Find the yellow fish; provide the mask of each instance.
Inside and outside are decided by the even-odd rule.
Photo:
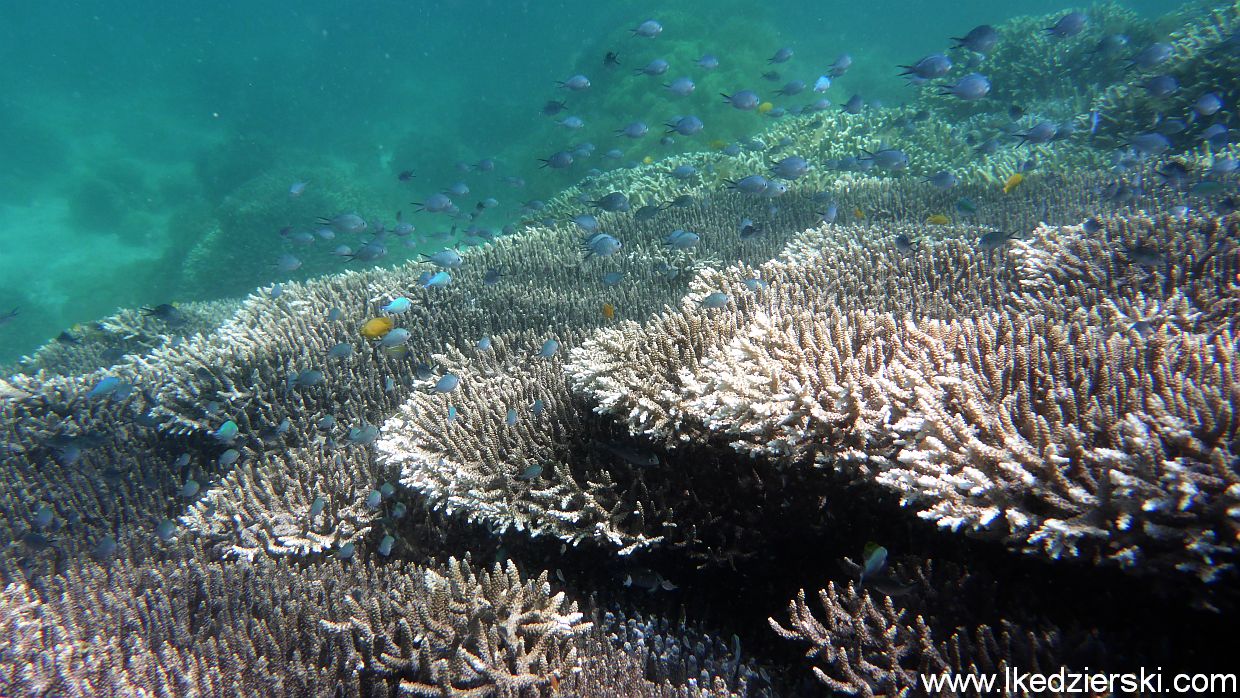
[[[382,337],[394,327],[394,323],[392,319],[388,317],[376,317],[365,322],[360,329],[360,334],[367,339],[377,339]]]
[[[946,225],[950,223],[950,219],[944,214],[939,213],[931,215],[927,219],[925,223],[935,225]]]
[[[1020,173],[1013,173],[1006,181],[1003,186],[1003,193],[1008,194],[1023,182],[1024,176]]]
[[[856,219],[864,219],[866,216],[864,212],[859,207],[854,209],[853,214]]]
[[[604,303],[601,310],[602,314],[606,319],[610,320],[614,319],[615,313],[615,307],[610,303]]]
[[[720,139],[716,139],[708,142],[708,147],[713,150],[722,150],[729,144],[725,141]]]
[[[643,163],[648,165],[652,163],[654,161],[652,156],[646,155],[642,160]]]
[[[758,113],[763,114],[770,112],[773,108],[773,103],[769,102],[762,102],[757,108]]]

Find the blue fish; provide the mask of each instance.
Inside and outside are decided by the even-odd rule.
[[[595,216],[588,214],[581,214],[574,217],[571,221],[587,233],[593,233],[599,231],[599,222]]]
[[[1149,78],[1142,83],[1142,87],[1146,90],[1149,96],[1156,98],[1163,98],[1171,95],[1178,91],[1180,86],[1174,75],[1164,74]]]
[[[380,433],[379,427],[369,424],[363,423],[363,426],[350,428],[348,434],[348,440],[352,443],[358,445],[368,445],[374,442],[378,437]]]
[[[958,183],[958,178],[951,172],[943,169],[925,180],[936,188],[944,190],[954,188]]]
[[[386,333],[380,341],[381,345],[386,348],[394,347],[402,345],[409,341],[411,334],[406,328],[394,328]]]
[[[987,77],[979,73],[972,73],[963,77],[954,84],[940,86],[941,94],[949,94],[966,101],[974,101],[985,97],[991,89],[991,83]]]
[[[703,123],[698,117],[691,115],[679,117],[665,124],[668,128],[667,133],[675,133],[685,136],[692,136],[702,131],[704,127]]]
[[[422,288],[441,287],[447,286],[451,283],[452,279],[451,275],[446,271],[439,271],[428,277],[422,285]]]
[[[661,58],[655,58],[644,66],[635,70],[635,74],[644,74],[650,76],[657,76],[665,74],[670,66],[668,62]]]
[[[803,80],[794,80],[788,82],[775,93],[780,96],[792,96],[802,93],[806,86]]]
[[[749,90],[742,90],[729,95],[724,93],[720,93],[724,100],[737,109],[747,111],[756,109],[760,103],[760,99],[756,92]]]
[[[162,541],[166,542],[172,539],[175,532],[175,523],[170,519],[165,519],[156,526],[156,536]]]
[[[675,79],[671,82],[665,85],[666,89],[674,95],[683,97],[687,96],[693,92],[695,88],[695,83],[690,77],[680,77]]]
[[[307,387],[317,386],[324,382],[324,375],[322,371],[314,370],[305,370],[295,375],[294,381],[298,386]]]
[[[1128,137],[1128,144],[1138,153],[1144,155],[1160,155],[1171,148],[1171,142],[1165,135],[1155,132],[1148,132]]]
[[[734,181],[730,180],[725,180],[728,189],[742,193],[758,195],[763,193],[769,185],[769,181],[764,176],[755,174]]]
[[[585,241],[583,245],[585,252],[585,258],[588,259],[592,256],[603,257],[608,257],[619,251],[622,247],[622,243],[615,237],[605,233],[600,232],[592,236]]]
[[[227,420],[216,430],[210,433],[210,436],[222,442],[227,442],[233,439],[238,433],[239,429],[237,424],[231,420]]]
[[[1078,12],[1073,12],[1063,15],[1053,26],[1044,28],[1045,32],[1052,37],[1061,39],[1071,37],[1081,33],[1088,23],[1088,18],[1084,13]]]
[[[975,53],[988,54],[997,44],[999,40],[999,33],[991,25],[980,25],[969,31],[964,37],[950,37],[954,41],[958,43],[952,48],[964,48]]]
[[[772,173],[777,177],[788,180],[794,180],[808,173],[811,167],[809,163],[805,158],[798,156],[788,156],[772,164],[771,169]]]
[[[1209,92],[1202,95],[1195,101],[1193,106],[1194,116],[1211,116],[1218,112],[1223,106],[1222,100],[1218,94],[1213,92]]]
[[[768,59],[768,63],[784,63],[791,59],[794,54],[793,50],[789,47],[782,47],[776,51],[772,57]]]
[[[835,203],[830,203],[825,210],[819,213],[820,218],[823,223],[830,224],[834,223],[838,215],[838,205]]]
[[[908,165],[908,156],[902,150],[885,148],[872,153],[866,151],[867,157],[858,159],[863,161],[868,160],[872,162],[882,169],[895,170],[905,169]]]
[[[453,269],[461,266],[463,260],[460,254],[454,249],[448,248],[435,253],[431,255],[421,255],[435,265],[445,268]]]
[[[379,545],[377,551],[382,555],[386,557],[390,555],[396,539],[390,534],[384,536]]]
[[[865,544],[863,555],[863,565],[860,574],[860,583],[863,584],[867,578],[873,578],[881,573],[886,567],[888,552],[884,547],[871,542]]]
[[[552,358],[557,353],[559,346],[558,340],[553,339],[548,339],[543,343],[537,355],[542,358]]]
[[[649,19],[642,22],[635,28],[631,30],[633,35],[644,38],[656,38],[663,30],[663,26],[657,20]]]
[[[914,76],[926,80],[943,77],[951,70],[952,62],[947,56],[941,53],[935,53],[924,57],[912,65],[898,66],[903,68],[902,76]]]
[[[678,229],[675,230],[665,238],[664,245],[674,250],[683,250],[691,248],[697,245],[700,240],[700,236],[694,233],[687,231]]]
[[[574,162],[574,158],[573,154],[565,151],[559,151],[545,159],[541,159],[542,164],[540,167],[555,169],[562,169],[570,167]]]
[[[720,308],[726,305],[730,299],[727,294],[720,292],[713,292],[705,297],[701,303],[702,307],[711,309]]]
[[[444,374],[437,382],[434,387],[434,391],[438,393],[447,393],[452,391],[459,385],[459,379],[456,375],[450,374]]]
[[[828,75],[832,78],[838,78],[844,75],[849,69],[853,62],[850,54],[844,53],[837,57],[833,62],[829,68]]]
[[[637,121],[629,124],[623,128],[616,131],[617,135],[622,135],[631,139],[636,139],[645,136],[648,132],[648,126],[643,122]],[[614,155],[609,151],[608,156],[618,160],[623,154],[617,150]]]
[[[87,398],[98,398],[105,397],[115,392],[121,385],[120,379],[114,376],[107,376],[100,380],[87,394]]]

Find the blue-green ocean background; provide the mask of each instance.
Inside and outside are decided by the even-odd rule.
[[[95,2],[0,2],[0,309],[20,308],[18,318],[0,327],[0,363],[30,352],[62,330],[126,307],[244,295],[258,284],[325,273],[345,267],[324,242],[315,250],[295,250],[306,265],[290,275],[268,267],[290,244],[278,234],[283,225],[306,227],[349,202],[365,217],[394,221],[395,212],[459,179],[473,190],[461,208],[490,195],[501,202],[479,222],[494,229],[520,220],[520,202],[549,196],[581,177],[584,167],[565,172],[536,169],[537,160],[572,143],[591,140],[599,152],[622,145],[627,159],[655,157],[758,131],[765,123],[753,114],[724,113],[716,93],[745,88],[773,91],[778,85],[759,79],[767,57],[783,45],[797,52],[783,74],[812,83],[841,52],[852,53],[855,65],[827,94],[838,104],[854,92],[895,105],[914,96],[894,67],[941,49],[977,24],[1077,7],[1053,0],[845,1],[767,0],[660,2],[168,2],[114,0]],[[622,144],[610,131],[640,117],[653,126],[689,108],[670,102],[655,80],[631,75],[631,69],[659,55],[673,62],[667,78],[687,73],[699,81],[690,102],[709,125],[702,137],[666,148],[653,136]],[[580,133],[568,133],[539,112],[544,100],[563,95],[553,83],[582,71],[595,82],[588,94],[569,97],[570,109],[590,125]],[[660,19],[667,30],[653,42],[632,38],[628,30],[647,17]],[[1147,16],[1170,11],[1178,2],[1131,0],[1123,5]],[[455,164],[494,157],[496,173],[461,173]],[[690,65],[703,52],[719,55],[721,68],[705,76]],[[413,219],[422,234],[451,223],[422,215]],[[617,50],[624,67],[604,71],[602,56]],[[290,200],[289,184],[308,180],[306,195]],[[393,264],[418,252],[402,246],[384,261]],[[400,183],[396,172],[413,168],[416,180]],[[504,183],[503,176],[526,179],[521,190]],[[599,154],[587,166],[605,166]]]

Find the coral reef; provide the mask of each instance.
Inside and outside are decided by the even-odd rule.
[[[507,349],[498,339],[479,361],[471,362],[461,355],[439,357],[441,365],[461,382],[450,394],[420,394],[413,397],[386,423],[378,447],[388,462],[402,471],[402,484],[426,494],[432,503],[448,511],[463,510],[468,518],[485,521],[501,532],[510,526],[533,533],[557,535],[574,544],[586,538],[598,538],[620,547],[622,554],[660,540],[643,532],[644,513],[637,509],[606,466],[625,460],[613,456],[602,430],[588,428],[583,406],[573,401],[563,380],[558,357],[542,360]],[[638,520],[633,526],[629,520],[635,513]]]
[[[1234,468],[1237,433],[1230,405],[1239,391],[1231,309],[1237,292],[1234,251],[1227,241],[1240,223],[1236,218],[1156,221],[1139,216],[1110,222],[1098,236],[1044,228],[1007,250],[980,251],[956,240],[928,243],[913,256],[824,228],[789,246],[788,260],[700,274],[679,311],[666,311],[645,327],[632,322],[601,331],[575,351],[568,369],[573,385],[631,428],[672,446],[715,436],[743,452],[796,463],[808,458],[894,490],[923,517],[947,528],[1001,533],[1020,547],[1053,557],[1082,555],[1144,570],[1173,568],[1209,579],[1234,569],[1238,477]],[[708,294],[726,294],[726,307],[705,307]],[[1137,256],[1143,244],[1164,262]]]
[[[989,102],[968,108],[927,91],[913,108],[789,112],[740,144],[590,175],[530,213],[521,234],[494,237],[474,227],[444,283],[429,283],[429,263],[404,263],[263,287],[243,299],[120,312],[25,357],[0,384],[0,694],[91,695],[733,696],[835,691],[874,696],[916,692],[917,674],[1212,658],[1226,652],[1203,641],[1231,620],[1240,526],[1240,377],[1234,319],[1240,306],[1240,214],[1192,209],[1156,160],[1104,171],[1109,155],[1083,134],[979,156],[973,143],[1047,117],[1063,125],[1096,107],[1127,123],[1150,114],[1130,82],[1096,96],[1117,67],[1088,55],[1102,34],[1123,31],[1142,46],[1163,29],[1110,3],[1090,9],[1091,27],[1075,40],[1023,39],[1052,18],[1022,18],[1000,26],[1001,44],[986,65],[996,86]],[[280,165],[233,191],[183,264],[187,288],[248,288],[272,276],[261,255],[232,241],[345,210],[375,211],[374,200],[336,166],[295,173]],[[1233,9],[1198,18],[1185,14],[1169,65],[1190,92],[1232,75]],[[729,185],[793,154],[815,163],[802,177],[751,195]],[[843,557],[876,539],[902,554],[887,575]],[[609,94],[645,115],[663,107],[641,77]],[[884,147],[905,150],[909,164],[886,172],[857,157]],[[1210,146],[1180,156],[1194,175],[1232,150]],[[710,75],[686,107],[718,99],[710,81],[744,81],[738,68]],[[1155,603],[1174,607],[1134,633],[1129,609]],[[224,152],[201,173],[213,177],[252,161]],[[666,55],[684,65],[700,47],[668,36]],[[769,117],[729,110],[721,134]],[[793,644],[808,643],[809,674],[794,678]],[[1193,641],[1171,648],[1158,633],[1191,629]],[[630,211],[598,210],[613,192],[626,195]],[[305,199],[287,196],[296,179],[313,180]],[[595,222],[615,247],[587,244]],[[955,175],[950,188],[927,181],[942,169]],[[998,114],[1014,101],[1029,107],[1026,116]],[[303,274],[336,269],[315,258]]]
[[[1171,48],[1170,57],[1156,68],[1157,74],[1174,77],[1179,87],[1172,94],[1154,95],[1143,86],[1151,76],[1150,72],[1131,71],[1125,79],[1106,88],[1093,102],[1091,108],[1104,116],[1098,131],[1107,145],[1120,146],[1133,134],[1130,124],[1150,124],[1160,126],[1161,119],[1181,115],[1187,117],[1193,113],[1193,103],[1205,93],[1225,91],[1240,68],[1240,59],[1233,47],[1235,34],[1240,28],[1240,9],[1232,6],[1205,10],[1200,17],[1191,18],[1165,40]],[[1217,120],[1212,118],[1191,119],[1186,124],[1183,134],[1176,136],[1177,141],[1199,140],[1198,134]]]
[[[874,592],[854,582],[838,586],[833,582],[816,593],[824,614],[821,620],[814,612],[803,588],[788,605],[788,627],[771,617],[770,626],[781,638],[810,644],[804,656],[812,660],[811,672],[827,688],[852,695],[873,696],[924,689],[919,680],[922,675],[959,674],[1001,674],[1009,668],[1029,672],[1052,671],[1064,665],[1060,633],[1057,629],[1026,629],[1005,620],[997,630],[983,623],[971,629],[959,628],[937,633],[930,625],[940,619],[923,615],[926,599],[916,591],[912,599]],[[934,565],[927,561],[907,575],[922,589],[941,588],[943,584],[968,584],[967,576],[935,574]]]
[[[213,562],[201,556],[175,557],[139,564],[121,561],[106,566],[90,562],[40,584],[12,582],[3,591],[0,689],[9,695],[51,691],[74,695],[127,695],[162,692],[171,686],[183,693],[267,695],[368,695],[385,686],[418,695],[517,695],[526,687],[543,686],[576,668],[578,643],[592,626],[562,592],[553,594],[546,577],[525,579],[512,564],[476,573],[467,562],[452,560],[439,567],[326,562],[309,569],[260,560],[252,567]]]
[[[358,544],[371,529],[380,507],[367,505],[368,494],[381,486],[382,472],[369,449],[357,448],[333,452],[322,445],[315,447],[261,455],[258,460],[239,464],[188,510],[181,520],[205,541],[216,541],[226,554],[253,560],[258,555],[302,555],[338,551],[349,543]]]
[[[127,355],[145,353],[167,342],[177,342],[195,334],[208,333],[232,315],[238,304],[234,301],[194,301],[174,305],[176,313],[170,322],[157,316],[154,309],[122,309],[115,314],[93,323],[72,328],[55,340],[40,347],[33,355],[21,358],[13,365],[2,369],[3,375],[44,372],[60,375],[83,374],[120,363]]]

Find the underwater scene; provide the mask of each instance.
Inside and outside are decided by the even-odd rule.
[[[56,0],[0,5],[0,502],[0,698],[103,696],[1091,696],[1240,694],[1234,637],[1240,616],[1240,0],[741,2],[390,1],[277,3]]]

